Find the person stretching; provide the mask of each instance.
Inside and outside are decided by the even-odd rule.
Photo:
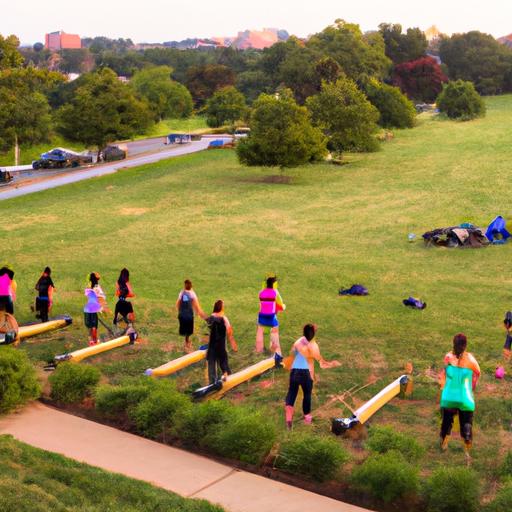
[[[6,312],[12,315],[14,314],[14,303],[16,299],[16,283],[14,280],[14,271],[7,266],[3,266],[0,270],[0,304],[4,304]]]
[[[457,334],[453,339],[453,350],[447,354],[444,359],[445,367],[440,375],[441,397],[440,402],[442,421],[440,434],[441,440],[441,450],[446,451],[448,445],[455,415],[459,415],[460,433],[464,443],[464,449],[467,459],[472,445],[472,426],[475,407],[474,391],[481,373],[478,362],[472,354],[466,351],[467,345],[467,337],[463,334]]]
[[[232,348],[235,353],[239,350],[233,334],[233,330],[229,321],[224,312],[224,302],[221,300],[217,300],[214,305],[212,314],[206,319],[210,332],[207,354],[209,384],[214,384],[218,379],[218,366],[222,373],[222,380],[225,380],[227,376],[231,373],[228,360],[228,354],[226,348],[226,337],[228,337]]]
[[[281,355],[281,350],[279,338],[279,323],[277,317],[277,312],[287,309],[277,289],[277,277],[268,277],[266,281],[266,286],[259,294],[260,308],[258,316],[255,351],[258,353],[264,352],[264,330],[270,327],[270,350]]]
[[[285,403],[285,416],[287,428],[291,430],[293,422],[294,408],[299,388],[302,388],[303,394],[303,401],[302,406],[305,424],[312,424],[311,401],[314,379],[314,360],[318,361],[321,368],[333,368],[341,365],[338,361],[325,361],[321,355],[318,343],[314,340],[317,329],[315,325],[311,324],[306,324],[303,328],[303,336],[294,343],[291,350],[293,361],[290,374],[289,387]]]
[[[42,323],[48,321],[49,312],[53,304],[53,292],[55,291],[55,287],[51,277],[51,268],[46,266],[35,286],[35,290],[37,290],[38,294],[36,298],[36,318],[40,318]]]
[[[179,328],[179,335],[185,337],[184,350],[188,353],[193,350],[192,343],[190,339],[194,331],[194,312],[198,314],[201,318],[205,320],[208,318],[201,308],[197,295],[192,288],[192,282],[188,279],[184,281],[184,287],[180,292],[176,304],[176,308],[178,312]]]

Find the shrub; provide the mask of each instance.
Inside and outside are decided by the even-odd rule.
[[[237,408],[235,414],[230,418],[228,423],[218,427],[209,439],[208,443],[208,447],[218,454],[222,456],[253,464],[259,464],[270,451],[276,439],[276,433],[274,424],[271,420],[260,413],[251,411],[245,408]]]
[[[165,439],[167,435],[173,433],[173,429],[179,416],[185,414],[192,405],[187,397],[176,390],[174,385],[167,381],[160,381],[151,389],[147,397],[132,409],[128,410],[129,416],[135,423],[139,432],[148,437],[153,438],[157,438],[161,437]]]
[[[100,371],[95,367],[68,362],[59,365],[49,379],[52,388],[51,393],[51,397],[55,400],[65,403],[73,403],[82,401],[87,396],[91,395],[95,386],[97,385],[100,379]]]
[[[498,492],[494,500],[485,507],[484,510],[486,512],[501,512],[508,511],[512,510],[512,481],[508,481]]]
[[[97,388],[95,394],[95,401],[96,409],[101,413],[107,416],[116,416],[123,413],[127,413],[150,394],[151,388],[147,383],[132,383],[118,386],[113,386],[107,385]]]
[[[207,447],[212,441],[212,437],[219,429],[223,429],[228,423],[234,419],[236,413],[233,405],[227,401],[207,401],[198,405],[194,405],[188,412],[180,417],[176,427],[177,429],[177,434],[182,441],[191,446]]]
[[[246,101],[244,95],[233,86],[227,86],[216,91],[212,97],[207,102],[205,111],[207,116],[207,123],[209,127],[219,127],[228,124],[233,124],[238,120],[242,119],[247,113]]]
[[[348,460],[348,455],[336,440],[332,438],[320,437],[318,435],[302,433],[303,434],[293,435],[282,443],[276,462],[276,467],[283,469],[291,473],[298,473],[320,482],[329,480],[334,478],[342,465]]]
[[[443,89],[437,99],[437,104],[440,112],[444,113],[450,118],[465,121],[485,116],[486,109],[485,104],[472,83],[461,80],[457,80],[448,83]]]
[[[419,487],[419,479],[417,467],[412,465],[405,461],[400,453],[395,451],[390,451],[383,454],[372,455],[365,460],[361,465],[355,468],[352,474],[352,481],[356,487],[371,494],[373,497],[381,499],[387,503],[392,502],[398,499],[417,495]]]
[[[25,352],[9,347],[3,347],[0,351],[0,413],[5,413],[26,402],[39,396],[41,390],[37,380],[36,373]]]
[[[414,126],[416,117],[416,110],[412,102],[401,92],[399,88],[385,84],[372,79],[364,89],[369,100],[378,110],[380,114],[379,125],[386,128],[411,128]]]
[[[449,467],[439,469],[434,472],[427,482],[425,490],[425,496],[427,504],[427,510],[430,512],[475,512],[480,509],[479,503],[480,491],[478,477],[472,470],[462,467]]]
[[[369,430],[369,439],[367,443],[369,449],[374,452],[381,453],[385,453],[389,451],[394,450],[402,454],[405,460],[411,463],[415,463],[419,461],[425,453],[425,449],[412,436],[397,432],[391,427],[375,427]]]

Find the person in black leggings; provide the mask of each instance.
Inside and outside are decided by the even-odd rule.
[[[292,347],[291,352],[293,359],[290,376],[289,387],[285,402],[285,417],[288,430],[292,428],[293,421],[294,407],[299,388],[302,388],[303,394],[303,401],[302,406],[304,417],[304,421],[307,425],[312,423],[311,407],[311,399],[314,380],[314,361],[318,360],[321,368],[329,368],[340,366],[339,361],[334,361],[328,362],[322,358],[317,342],[314,339],[317,330],[315,325],[311,324],[306,324],[303,329],[303,336],[296,341]]]

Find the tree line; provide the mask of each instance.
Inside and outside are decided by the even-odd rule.
[[[408,128],[414,125],[415,111],[412,102],[434,102],[449,79],[473,81],[478,92],[495,94],[512,90],[512,51],[489,36],[476,32],[443,37],[430,47],[423,32],[417,28],[403,29],[399,24],[381,24],[378,31],[363,33],[358,25],[339,20],[305,41],[294,37],[261,51],[224,48],[205,51],[158,48],[135,51],[131,40],[100,38],[86,40],[86,48],[51,54],[38,43],[32,48],[20,48],[16,36],[0,37],[0,149],[21,143],[28,144],[43,141],[53,129],[66,137],[100,149],[113,140],[129,138],[148,130],[153,123],[165,118],[189,117],[193,112],[204,114],[210,127],[221,126],[239,121],[257,123],[253,113],[260,106],[263,110],[279,97],[281,105],[292,104],[299,119],[304,112],[326,140],[326,148],[332,151],[370,151],[378,148],[375,135],[379,128]],[[77,70],[82,73],[78,79],[68,82],[63,73]],[[118,80],[118,75],[129,77],[128,85]],[[441,64],[429,52],[438,53]]]

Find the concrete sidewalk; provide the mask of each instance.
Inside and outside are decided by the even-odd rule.
[[[201,498],[221,505],[229,512],[264,512],[276,510],[283,512],[319,511],[326,512],[365,512],[363,509],[249,473],[244,472],[191,453],[161,444],[59,411],[37,402],[27,407],[22,411],[0,419],[0,434],[9,434],[21,441],[45,450],[52,451],[88,464],[148,482],[186,497]]]

